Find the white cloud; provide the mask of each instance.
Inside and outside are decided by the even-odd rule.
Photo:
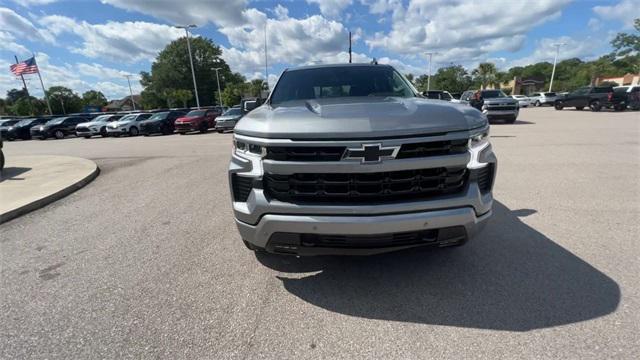
[[[128,73],[124,71],[106,67],[100,64],[96,63],[89,64],[85,63],[76,63],[75,67],[81,75],[87,76],[95,78],[104,80],[117,78],[118,79],[124,78]]]
[[[44,5],[50,4],[58,1],[60,0],[11,0],[15,3],[22,6],[26,7]]]
[[[12,34],[8,32],[0,31],[0,50],[6,50],[13,53],[17,55],[29,55],[30,51],[24,46],[15,42],[15,38]]]
[[[16,37],[27,39],[31,41],[45,41],[51,43],[53,42],[53,38],[51,34],[41,29],[36,28],[31,21],[13,11],[13,10],[6,8],[0,8],[0,31],[9,32],[13,34]]]
[[[460,62],[475,60],[493,51],[517,51],[522,45],[525,39],[525,34],[534,27],[559,16],[561,8],[567,4],[569,0],[540,0],[533,2],[507,2],[500,6],[489,5],[485,2],[461,0],[454,1],[434,0],[411,0],[405,8],[394,1],[366,1],[372,13],[393,12],[392,21],[392,30],[388,33],[377,33],[365,41],[371,48],[382,48],[395,53],[410,54],[418,54],[428,51],[439,51],[443,60],[454,60]]]
[[[590,18],[587,24],[590,30],[595,31],[593,32],[600,30],[600,29],[602,26],[602,25],[601,21],[595,18]]]
[[[279,4],[273,9],[273,12],[277,19],[282,20],[288,18],[288,13],[289,13],[287,8]]]
[[[71,51],[92,58],[104,58],[131,63],[143,60],[151,60],[171,41],[184,35],[184,31],[170,26],[146,22],[116,22],[110,21],[105,24],[91,24],[85,21],[78,21],[68,17],[55,15],[40,18],[40,23],[46,26],[53,34],[58,35],[65,33],[71,33],[81,38],[83,44],[79,47],[71,45]]]
[[[306,0],[308,4],[314,4],[318,5],[321,13],[326,16],[331,17],[339,17],[343,10],[347,7],[352,4],[352,0]]]
[[[589,59],[597,56],[600,47],[600,43],[591,37],[576,39],[566,36],[555,38],[544,38],[538,41],[536,47],[532,53],[525,57],[511,61],[509,67],[518,66],[523,66],[539,62],[546,61],[552,63],[556,53],[556,48],[555,44],[565,44],[560,47],[558,61],[573,58]]]
[[[183,0],[179,1],[171,0],[101,0],[104,4],[109,4],[122,9],[128,10],[150,15],[160,19],[163,19],[179,25],[185,25],[189,24],[204,25],[210,22],[220,26],[236,26],[244,23],[243,11],[247,5],[247,0]]]
[[[595,6],[592,10],[600,17],[607,20],[619,21],[626,29],[632,28],[634,19],[640,17],[640,3],[636,0],[621,0],[618,4],[610,6]]]

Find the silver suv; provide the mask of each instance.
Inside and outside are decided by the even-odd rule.
[[[373,64],[341,64],[303,67],[285,70],[266,102],[243,117],[235,127],[234,148],[229,169],[229,177],[235,221],[246,246],[255,251],[300,255],[348,254],[363,255],[429,245],[439,247],[461,245],[483,227],[491,215],[493,186],[497,163],[489,139],[489,126],[486,116],[472,107],[423,98],[403,76],[390,66]]]

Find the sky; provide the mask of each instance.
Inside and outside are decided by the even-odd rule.
[[[634,18],[640,17],[640,0],[571,1],[567,0],[282,0],[95,0],[0,0],[0,70],[0,98],[10,89],[21,87],[21,81],[9,72],[9,66],[15,62],[14,55],[22,60],[35,55],[46,86],[64,85],[79,93],[92,89],[101,91],[110,99],[118,99],[130,94],[125,74],[130,74],[134,93],[140,92],[139,71],[149,71],[155,56],[170,42],[185,34],[174,25],[196,24],[193,35],[210,38],[222,48],[224,59],[234,72],[240,72],[249,79],[265,78],[265,27],[268,53],[269,82],[272,87],[281,72],[288,67],[318,63],[342,63],[348,61],[348,32],[353,32],[353,62],[370,62],[374,57],[380,63],[389,63],[405,74],[421,75],[428,72],[427,52],[433,52],[432,71],[451,64],[460,64],[470,69],[485,61],[493,62],[501,69],[543,61],[553,62],[556,43],[562,43],[559,60],[576,57],[589,61],[611,51],[609,42],[618,31],[631,31]],[[26,81],[32,95],[43,96],[37,75],[28,75]]]

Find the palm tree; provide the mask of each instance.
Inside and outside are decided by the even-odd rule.
[[[472,75],[478,80],[479,80],[482,85],[482,89],[486,89],[486,87],[490,85],[494,85],[498,83],[497,70],[495,64],[487,62],[483,63],[480,63],[477,69],[473,70]]]

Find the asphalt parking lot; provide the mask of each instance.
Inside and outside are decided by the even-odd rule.
[[[100,176],[86,187],[57,202],[0,226],[0,359],[8,358],[433,358],[605,358],[640,359],[640,112],[593,112],[536,108],[523,109],[516,124],[492,126],[492,141],[499,159],[493,219],[483,233],[464,247],[437,251],[421,250],[361,258],[343,257],[302,258],[255,255],[244,248],[233,224],[226,174],[232,134],[51,140],[4,143],[6,156],[44,154],[79,156],[94,160],[102,170]]]

